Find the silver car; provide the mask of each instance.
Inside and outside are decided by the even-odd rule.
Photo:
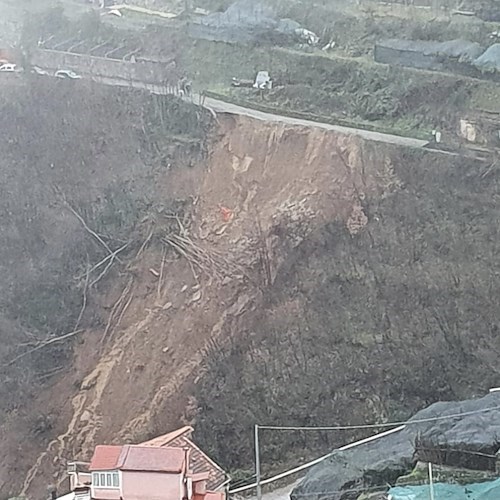
[[[71,70],[59,70],[57,71],[56,71],[54,76],[59,78],[68,79],[80,79],[83,77]]]

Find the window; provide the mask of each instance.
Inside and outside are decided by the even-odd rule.
[[[92,486],[99,488],[120,488],[120,477],[118,471],[110,471],[108,472],[92,472]]]

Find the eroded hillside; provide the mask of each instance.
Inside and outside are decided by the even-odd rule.
[[[2,421],[0,441],[6,452],[0,460],[0,489],[5,496],[22,491],[35,499],[44,497],[46,483],[62,477],[67,459],[88,459],[95,443],[137,442],[189,421],[196,425],[199,439],[221,463],[231,468],[249,468],[251,427],[255,422],[324,423],[391,418],[442,396],[469,394],[494,378],[496,268],[497,168],[454,157],[392,147],[312,127],[304,128],[223,115],[217,117],[172,100],[58,81],[47,85],[17,84],[3,96],[2,131],[2,201],[11,217],[4,219],[1,264],[11,286],[1,287],[5,305],[2,386]],[[295,450],[334,444],[322,437],[316,442],[276,438],[269,446],[284,459]],[[77,331],[70,339],[27,353],[55,336]]]
[[[0,264],[3,279],[0,285],[1,331],[0,438],[6,452],[0,460],[0,490],[3,497],[19,490],[26,472],[52,438],[65,428],[72,396],[84,377],[105,349],[105,330],[116,319],[113,308],[132,271],[127,267],[145,242],[158,238],[152,230],[156,218],[173,213],[183,217],[188,203],[195,171],[189,167],[204,155],[205,133],[211,120],[210,115],[173,100],[94,86],[80,82],[64,82],[41,79],[22,79],[15,77],[3,79],[1,100],[2,158],[0,163],[2,220],[0,224]],[[73,348],[76,344],[87,351],[75,363]],[[182,181],[174,181],[179,172],[183,172]]]

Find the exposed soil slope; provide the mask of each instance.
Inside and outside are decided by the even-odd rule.
[[[0,490],[4,497],[17,490],[24,474],[51,438],[64,428],[65,410],[82,379],[99,357],[104,343],[100,341],[116,300],[114,287],[122,289],[128,278],[125,267],[141,248],[157,215],[169,211],[182,213],[194,178],[194,172],[186,167],[202,155],[204,140],[204,128],[211,116],[172,100],[75,82],[23,79],[8,75],[2,80],[1,115],[0,206],[4,215],[0,223],[0,267],[2,274],[0,289],[0,438],[5,452],[0,459]],[[80,364],[72,368],[72,340],[86,341],[90,336],[92,340]],[[106,247],[123,250],[108,269],[110,258],[86,277],[87,272],[110,253]],[[81,332],[63,342],[57,338],[73,331]],[[184,174],[181,181],[175,181],[179,171]],[[49,347],[39,348],[46,342],[52,342]]]
[[[498,383],[499,371],[496,361],[500,348],[496,299],[498,292],[498,219],[499,173],[494,163],[473,161],[412,150],[384,148],[383,152],[365,144],[356,154],[352,148],[347,164],[355,175],[351,193],[344,184],[344,207],[350,207],[355,217],[333,219],[322,226],[309,224],[310,235],[288,254],[266,294],[258,317],[245,325],[237,342],[221,350],[213,350],[206,365],[210,368],[197,386],[199,438],[230,468],[247,468],[252,462],[252,426],[255,422],[278,425],[329,425],[346,422],[358,424],[408,418],[412,412],[438,400],[461,399],[486,392]],[[287,460],[297,463],[302,454],[315,456],[367,434],[357,433],[263,433],[262,442],[265,475]],[[235,438],[211,440],[209,430],[219,436],[228,435]],[[339,201],[336,196],[328,201],[330,206]]]
[[[19,182],[31,164],[50,166],[40,174],[36,186],[56,184],[54,211],[44,219],[59,227],[61,213],[79,232],[70,231],[70,226],[61,226],[72,243],[67,249],[70,277],[108,255],[83,244],[90,237],[61,199],[61,192],[73,203],[115,250],[124,242],[131,243],[104,282],[93,290],[74,350],[41,357],[47,371],[64,355],[67,361],[30,399],[15,403],[1,428],[0,442],[6,451],[0,463],[1,494],[21,491],[42,499],[48,481],[55,481],[64,471],[66,459],[88,459],[96,443],[137,442],[189,421],[197,425],[198,437],[223,465],[246,468],[250,462],[250,429],[255,422],[330,423],[335,420],[383,419],[447,395],[468,393],[473,382],[487,384],[495,375],[488,342],[495,344],[494,298],[497,284],[490,273],[495,267],[497,169],[447,157],[379,144],[319,129],[220,115],[213,127],[206,157],[194,142],[205,144],[203,128],[208,122],[198,111],[180,112],[174,103],[152,100],[140,95],[103,90],[87,111],[77,108],[69,86],[54,117],[48,102],[33,98],[22,113],[14,108],[3,139],[14,160],[41,128],[57,132],[46,137],[51,150],[40,162],[35,147],[26,161],[19,162],[21,176],[10,176],[11,161],[2,170],[9,192],[21,184],[16,200],[30,188]],[[274,438],[266,442],[267,463],[288,459],[287,453],[304,448],[317,449],[346,439],[346,436],[306,442],[301,438]],[[105,141],[101,167],[92,169],[72,165],[92,165],[97,150],[90,139]],[[111,220],[98,200],[114,200]],[[49,137],[66,137],[64,152]],[[26,120],[32,107],[40,122]],[[54,251],[48,252],[56,264],[64,260]],[[71,314],[59,334],[77,319]],[[51,163],[61,167],[53,179]],[[11,482],[29,472],[24,482]],[[123,115],[120,99],[128,99]],[[469,329],[479,333],[477,338],[468,336]]]
[[[47,108],[50,91],[43,102],[36,100],[29,103],[40,123],[12,111],[12,116],[28,130],[24,133],[11,132],[21,152],[29,146],[28,137],[39,129],[54,130],[77,146],[60,148],[47,137],[49,159],[38,162],[35,153],[44,149],[32,143],[28,161],[18,163],[24,169],[49,162],[66,174],[63,188],[44,171],[37,185],[56,183],[57,217],[64,213],[79,230],[79,238],[91,238],[71,213],[61,211],[61,192],[72,201],[88,192],[87,203],[100,194],[107,178],[121,178],[118,167],[137,180],[122,190],[125,195],[141,186],[140,200],[150,199],[152,207],[159,204],[163,193],[168,210],[155,210],[155,216],[133,224],[119,235],[122,241],[133,241],[133,250],[124,255],[120,266],[102,288],[93,293],[88,315],[98,316],[79,337],[71,370],[61,367],[64,376],[51,378],[51,385],[32,397],[29,408],[20,404],[3,426],[3,445],[12,451],[3,458],[2,475],[3,489],[14,472],[33,464],[22,489],[38,498],[51,475],[60,473],[67,459],[87,459],[96,442],[136,441],[179,424],[180,417],[195,418],[191,384],[200,376],[201,362],[214,345],[223,345],[231,338],[235,338],[260,307],[264,291],[273,283],[289,252],[329,221],[337,220],[355,234],[367,223],[361,200],[368,195],[377,196],[393,188],[394,181],[389,159],[358,140],[319,129],[267,124],[244,118],[221,117],[206,165],[184,170],[160,169],[158,150],[147,150],[154,168],[144,170],[144,150],[137,150],[137,116],[133,110],[123,117],[119,107],[112,112],[120,122],[100,131],[94,128],[111,110],[99,111],[99,99],[78,120],[73,121],[76,110],[68,92],[61,101],[67,109],[57,109],[54,117]],[[67,168],[97,154],[90,136],[108,146],[115,128],[132,134],[104,157],[108,168]],[[32,439],[21,440],[35,414],[42,414],[45,428],[32,430]],[[176,149],[193,163],[189,141]],[[112,225],[102,222],[100,232],[116,235]],[[180,258],[173,249],[175,244],[191,258]],[[365,172],[362,156],[370,159],[371,169]],[[16,198],[22,200],[27,189],[23,184]],[[168,215],[175,212],[181,214],[179,224]],[[181,196],[182,210],[171,205]],[[90,182],[95,183],[95,191],[81,187]],[[56,264],[62,258],[47,251]],[[41,308],[51,320],[51,312],[42,304]],[[79,255],[74,247],[70,246],[69,255]],[[114,235],[113,248],[117,248],[119,237]],[[171,245],[161,245],[166,236]],[[14,493],[18,485],[9,482]],[[128,102],[127,109],[138,109]],[[123,216],[123,205],[116,211]],[[51,158],[59,154],[57,163]]]

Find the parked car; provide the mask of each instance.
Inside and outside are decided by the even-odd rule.
[[[42,76],[47,76],[50,74],[47,71],[37,66],[33,66],[32,71],[32,72]]]
[[[233,76],[231,85],[234,87],[239,87],[243,88],[244,87],[248,88],[252,88],[254,83],[254,81],[253,80],[249,80],[239,79]]]
[[[0,66],[0,72],[14,72],[18,69],[17,68],[16,64],[10,63],[5,63],[1,65]]]
[[[83,77],[71,70],[59,70],[57,71],[56,71],[54,76],[59,78],[68,79],[80,79]]]

